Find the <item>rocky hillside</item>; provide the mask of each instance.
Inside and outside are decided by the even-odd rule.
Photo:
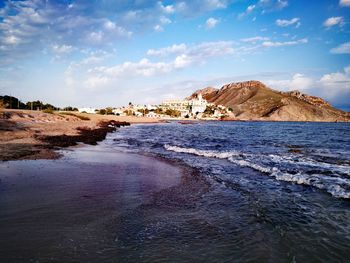
[[[327,122],[344,121],[350,121],[350,113],[336,109],[324,100],[318,97],[306,95],[298,91],[284,92],[277,91],[270,88],[258,81],[247,81],[224,85],[221,89],[217,89],[209,87],[195,92],[189,98],[195,97],[200,93],[209,102],[218,105],[223,105],[232,109],[232,113],[229,119],[248,120],[261,120],[284,121],[323,121]]]

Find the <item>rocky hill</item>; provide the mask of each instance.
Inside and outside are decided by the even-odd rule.
[[[247,81],[224,85],[221,89],[217,89],[210,87],[195,92],[189,98],[195,97],[200,93],[209,102],[218,105],[222,105],[232,109],[232,114],[227,118],[241,120],[260,120],[283,121],[322,121],[326,122],[345,121],[350,121],[350,113],[339,110],[333,107],[327,102],[321,98],[304,94],[298,91],[284,92],[277,91],[270,88],[258,81]]]

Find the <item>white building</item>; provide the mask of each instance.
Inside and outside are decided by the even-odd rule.
[[[187,100],[173,99],[164,101],[161,105],[162,108],[171,109],[177,110],[181,112],[181,117],[185,117],[187,115],[196,115],[204,112],[207,106],[208,105],[209,105],[205,99],[203,99],[201,94],[199,94],[197,98],[189,100]]]
[[[191,102],[191,106],[192,106],[191,110],[192,114],[194,114],[203,113],[205,110],[208,104],[206,100],[202,98],[202,96],[200,93],[197,98],[198,99],[192,99]]]
[[[84,108],[78,108],[78,111],[81,113],[85,112],[86,113],[95,114],[96,112],[96,108],[93,108],[88,107]]]
[[[123,109],[119,108],[115,108],[117,109],[113,109],[112,111],[115,115],[119,116],[123,116],[127,115],[125,114]]]

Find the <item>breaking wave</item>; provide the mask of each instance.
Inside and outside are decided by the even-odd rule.
[[[252,154],[235,151],[223,151],[203,150],[192,148],[187,148],[165,144],[164,148],[168,151],[179,153],[183,153],[210,158],[224,159],[240,167],[247,167],[272,177],[280,181],[292,182],[297,184],[311,186],[325,191],[338,198],[350,199],[350,179],[342,177],[341,178],[340,173],[346,177],[350,175],[350,167],[343,165],[336,165],[327,163],[323,163],[304,157],[300,156],[297,158],[286,155],[272,155]],[[330,175],[327,175],[315,173],[307,173],[302,166],[311,167],[319,167],[329,170]],[[286,163],[290,166],[287,170],[281,165]]]

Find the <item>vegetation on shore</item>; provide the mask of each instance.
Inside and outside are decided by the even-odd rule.
[[[107,133],[116,131],[117,128],[123,126],[128,126],[131,124],[127,122],[122,122],[112,120],[108,121],[102,121],[99,123],[97,128],[78,127],[79,134],[75,135],[70,135],[62,134],[64,135],[44,136],[39,135],[35,137],[43,142],[47,143],[48,148],[59,147],[64,147],[75,146],[79,142],[92,145],[96,145],[100,141],[104,140],[107,134]]]
[[[70,106],[62,108],[60,108],[48,103],[45,103],[39,100],[33,101],[28,101],[27,103],[23,103],[22,101],[17,98],[12,96],[4,95],[5,96],[0,96],[0,108],[11,109],[33,110],[40,110],[46,113],[53,113],[53,111],[59,111],[57,110],[66,111],[78,111],[78,108]]]
[[[75,114],[71,112],[59,112],[60,115],[67,115],[79,118],[81,120],[87,121],[91,119],[90,118],[86,116]]]

